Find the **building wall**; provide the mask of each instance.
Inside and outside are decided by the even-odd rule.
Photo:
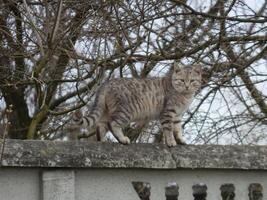
[[[176,182],[179,187],[179,199],[184,199],[188,200],[193,199],[192,191],[192,187],[194,184],[203,183],[207,185],[207,200],[221,200],[220,187],[222,184],[229,183],[233,183],[235,187],[236,199],[249,200],[248,191],[249,184],[254,183],[261,183],[264,189],[264,199],[267,199],[267,172],[258,172],[227,170],[129,170],[100,170],[98,169],[94,170],[80,170],[76,171],[76,200],[105,200],[109,199],[124,200],[135,200],[139,199],[131,184],[132,181],[143,181],[151,183],[151,200],[165,200],[165,187],[168,182]]]
[[[38,169],[26,168],[0,168],[0,200],[37,200],[41,199],[41,185],[40,174]]]
[[[179,199],[188,200],[192,199],[207,200],[233,200],[233,198],[221,198],[221,187],[226,194],[241,200],[267,200],[267,146],[232,146],[210,145],[179,145],[172,149],[164,145],[150,144],[139,144],[123,145],[111,143],[93,143],[74,141],[52,141],[8,140],[4,143],[1,139],[0,146],[4,150],[1,155],[0,172],[0,200],[128,200],[149,199],[153,200],[176,199],[177,192],[176,183],[179,187]],[[168,198],[165,198],[165,188],[169,184],[167,190]],[[255,193],[249,197],[249,189]],[[133,189],[132,182],[138,182]]]
[[[41,199],[46,200],[104,200],[112,199],[121,200],[138,200],[139,198],[132,185],[131,181],[138,181],[149,182],[151,186],[151,200],[165,200],[165,186],[171,182],[176,182],[179,187],[179,199],[194,199],[192,193],[192,185],[202,183],[207,185],[207,200],[222,200],[220,188],[222,184],[230,183],[234,184],[236,199],[249,200],[248,192],[248,188],[251,183],[260,183],[263,188],[263,199],[267,198],[267,171],[230,170],[194,169],[196,170],[186,169],[169,170],[149,169],[57,169],[19,168],[14,167],[10,168],[1,168],[0,173],[0,200],[37,200]]]

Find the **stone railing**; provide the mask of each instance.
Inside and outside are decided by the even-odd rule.
[[[177,199],[186,200],[221,200],[262,200],[267,199],[267,146],[240,146],[194,145],[178,146],[174,148],[168,148],[164,145],[146,144],[133,144],[125,146],[113,143],[98,143],[51,141],[33,141],[7,140],[1,153],[0,184],[0,200],[89,200],[150,200],[173,200]],[[4,142],[0,140],[0,148]]]

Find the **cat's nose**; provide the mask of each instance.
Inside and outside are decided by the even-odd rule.
[[[186,88],[187,91],[189,88],[189,86],[185,86]]]

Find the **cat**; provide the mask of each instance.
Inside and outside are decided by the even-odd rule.
[[[96,93],[95,100],[91,110],[87,116],[82,116],[80,111],[75,112],[72,119],[78,124],[88,128],[96,127],[97,135],[100,136],[99,141],[109,129],[117,140],[123,144],[130,144],[130,139],[123,134],[122,129],[130,123],[133,122],[148,122],[152,120],[160,120],[162,128],[165,143],[170,147],[176,146],[178,144],[186,144],[182,136],[181,118],[184,112],[187,110],[193,99],[195,94],[201,86],[201,81],[202,73],[201,66],[197,65],[187,66],[181,66],[175,61],[168,73],[163,77],[139,78],[127,78],[113,79],[104,83],[100,87]]]

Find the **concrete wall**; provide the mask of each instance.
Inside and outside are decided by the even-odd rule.
[[[0,200],[39,200],[41,196],[41,187],[40,183],[41,183],[39,170],[38,169],[16,168],[0,168]]]
[[[163,146],[139,145],[124,146],[117,144],[98,144],[39,141],[19,141],[12,140],[7,141],[0,171],[0,200],[106,200],[110,199],[123,200],[136,200],[140,199],[131,182],[144,182],[149,184],[150,197],[145,199],[158,200],[168,199],[165,195],[165,187],[169,184],[177,183],[179,190],[178,199],[194,200],[192,186],[198,184],[207,186],[207,200],[216,200],[227,199],[221,196],[221,186],[227,184],[234,184],[235,199],[248,200],[262,200],[267,198],[267,154],[265,154],[267,147],[262,147],[214,146],[210,147],[204,146],[185,146],[170,150]],[[258,183],[253,195],[249,197],[249,186]],[[176,152],[176,150],[187,152],[187,156],[180,151],[180,158],[175,155],[169,155],[171,151]],[[197,150],[206,151],[206,155],[200,157]],[[85,154],[81,155],[80,147],[84,147]],[[225,155],[226,160],[217,160]],[[143,155],[145,151],[151,154]],[[238,162],[238,157],[243,159]],[[212,150],[211,154],[207,149]]]
[[[266,200],[267,194],[267,171],[261,171],[215,170],[165,170],[133,169],[83,169],[69,170],[60,169],[55,170],[37,169],[28,169],[6,168],[0,170],[0,200],[36,200],[40,199],[47,200],[104,200],[112,199],[121,200],[138,200],[139,198],[132,185],[132,181],[142,181],[151,183],[151,194],[150,196],[152,200],[165,200],[165,187],[170,182],[176,182],[179,187],[179,199],[194,199],[193,194],[192,186],[198,183],[203,183],[207,185],[207,200],[222,200],[220,188],[222,184],[229,183],[234,183],[236,199],[249,200],[248,192],[248,188],[251,183],[260,183],[263,188],[263,195]]]
[[[261,183],[264,189],[264,197],[267,198],[267,172],[262,173],[262,172],[236,171],[235,170],[231,171],[203,170],[78,170],[76,173],[76,199],[79,200],[104,200],[108,199],[125,200],[135,200],[139,199],[131,184],[132,181],[143,181],[151,183],[151,200],[165,200],[165,188],[168,182],[176,182],[179,187],[179,199],[184,199],[188,200],[193,199],[192,185],[199,183],[203,183],[207,185],[207,200],[222,200],[221,195],[220,188],[222,184],[229,183],[233,183],[235,186],[236,199],[245,200],[249,200],[248,193],[248,188],[250,183]]]

